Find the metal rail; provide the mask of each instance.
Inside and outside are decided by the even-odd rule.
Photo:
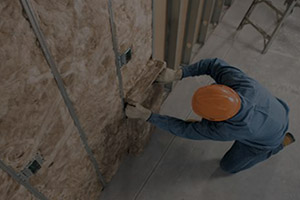
[[[115,62],[117,75],[118,79],[119,87],[119,94],[122,102],[123,110],[123,114],[126,119],[125,110],[125,100],[124,93],[122,76],[121,71],[122,64],[121,59],[121,55],[119,52],[118,44],[118,40],[116,35],[116,31],[114,19],[114,16],[112,8],[112,4],[111,0],[108,0],[108,6],[110,25],[112,37],[113,49],[115,56]]]

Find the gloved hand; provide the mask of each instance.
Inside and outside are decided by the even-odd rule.
[[[159,75],[156,80],[156,82],[161,83],[170,83],[174,81],[179,80],[182,78],[182,69],[176,70],[171,69],[167,68],[163,70]]]
[[[141,105],[137,103],[131,103],[126,106],[125,113],[128,118],[139,119],[144,119],[142,120],[147,121],[150,117],[152,113],[151,111],[145,108]]]

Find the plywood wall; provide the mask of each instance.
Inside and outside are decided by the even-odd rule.
[[[30,179],[30,183],[50,199],[95,199],[100,194],[102,186],[97,179],[96,173],[79,137],[78,131],[74,124],[39,45],[29,23],[22,13],[22,8],[18,0],[2,0],[0,4],[0,94],[0,159],[19,173],[37,152],[41,153],[45,160],[40,171]],[[88,143],[92,150],[106,181],[110,181],[117,170],[124,154],[128,152],[136,154],[142,151],[149,140],[153,127],[149,124],[138,120],[127,120],[123,117],[121,100],[119,96],[118,80],[116,74],[115,60],[110,29],[108,9],[106,0],[49,0],[45,1],[31,0],[32,5],[69,96],[74,106],[76,113],[87,136]],[[152,33],[151,23],[152,17],[151,0],[143,1],[136,1],[114,0],[113,5],[119,43],[119,48],[121,52],[132,46],[132,60],[122,68],[125,96],[138,101],[147,107],[158,111],[162,101],[162,85],[151,85],[164,65],[150,60],[151,55]],[[10,191],[20,191],[20,186],[12,185],[10,179],[1,170],[1,179]],[[29,199],[33,196],[26,195],[24,199]]]

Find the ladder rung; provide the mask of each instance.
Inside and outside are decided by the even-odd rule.
[[[262,2],[266,3],[270,8],[271,8],[276,11],[276,12],[282,16],[285,14],[271,3],[273,2],[271,2],[267,0],[266,0]]]
[[[270,35],[269,35],[260,27],[254,23],[247,17],[245,17],[245,20],[255,28],[258,32],[262,34],[264,38],[269,40],[270,39]]]

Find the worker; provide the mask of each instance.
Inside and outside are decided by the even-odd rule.
[[[182,67],[178,70],[166,69],[158,76],[157,82],[164,83],[170,83],[188,77],[204,75],[208,75],[212,77],[216,83],[208,86],[202,87],[196,90],[192,98],[192,108],[195,113],[203,118],[201,121],[192,122],[158,114],[153,112],[137,103],[132,104],[127,106],[125,111],[128,118],[139,118],[149,122],[158,127],[180,137],[197,140],[235,141],[233,145],[220,161],[220,168],[229,173],[236,173],[249,168],[277,153],[286,146],[294,142],[295,138],[291,133],[287,133],[289,125],[289,109],[287,104],[283,101],[275,97],[265,88],[255,80],[246,75],[243,71],[228,64],[223,60],[215,58],[216,59],[204,59],[194,64],[188,66]]]

